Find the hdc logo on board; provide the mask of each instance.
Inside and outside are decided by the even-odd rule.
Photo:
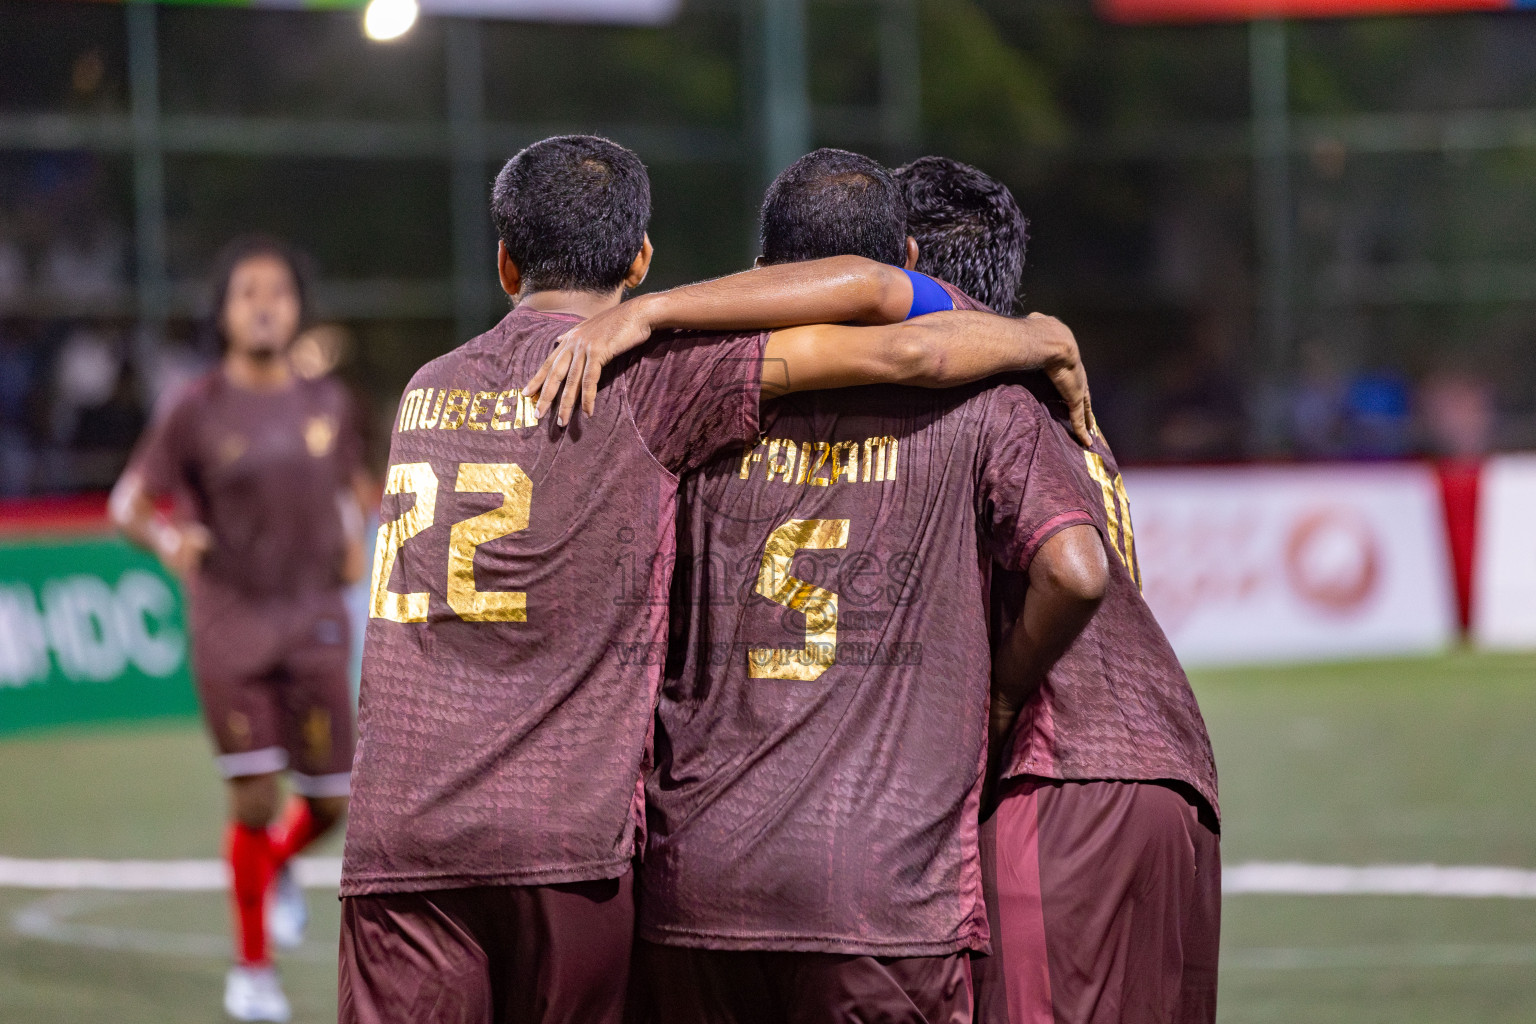
[[[36,585],[24,582],[0,583],[0,686],[18,687],[47,682],[56,673],[71,682],[107,682],[132,669],[152,678],[167,678],[181,669],[187,657],[186,635],[179,625],[178,598],[166,580],[146,570],[129,568],[113,581],[96,574],[79,573],[49,578]]]

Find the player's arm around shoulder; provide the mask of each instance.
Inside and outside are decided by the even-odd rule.
[[[1036,313],[1017,319],[976,311],[952,310],[929,313],[901,323],[874,327],[819,325],[776,331],[770,337],[765,354],[765,374],[764,399],[789,392],[882,383],[941,388],[960,386],[1001,373],[1042,370],[1050,377],[1070,409],[1074,433],[1082,444],[1090,446],[1095,431],[1086,376],[1075,336],[1060,319]]]
[[[846,256],[760,267],[748,271],[634,298],[568,329],[524,388],[524,394],[537,399],[541,418],[559,397],[558,423],[568,423],[578,397],[586,414],[592,413],[603,368],[619,356],[648,342],[658,330],[753,331],[826,322],[889,324],[911,316],[915,293],[910,273],[862,257]]]
[[[937,388],[958,386],[1003,372],[1045,370],[1068,403],[1078,440],[1090,445],[1093,429],[1086,378],[1074,334],[1057,318],[1034,314],[1019,320],[973,311],[958,311],[942,284],[924,275],[851,256],[767,267],[631,300],[570,328],[525,387],[543,416],[560,394],[559,423],[568,423],[579,393],[584,412],[592,413],[602,368],[615,357],[649,340],[657,328],[729,330],[775,328],[763,356],[761,397],[766,400],[791,392],[887,383]],[[855,328],[850,321],[878,325]]]

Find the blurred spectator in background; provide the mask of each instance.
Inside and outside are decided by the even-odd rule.
[[[145,422],[136,373],[125,357],[123,336],[118,330],[95,326],[76,326],[67,333],[55,359],[49,429],[51,448],[44,467],[47,485],[64,490],[95,490],[109,488],[125,464],[128,452]]]
[[[12,497],[26,494],[31,490],[35,469],[37,434],[37,414],[40,396],[37,386],[39,351],[33,324],[17,319],[0,320],[0,497]]]
[[[40,296],[61,307],[99,307],[128,299],[130,293],[127,257],[128,233],[107,205],[108,179],[106,167],[98,157],[83,153],[45,153],[24,163],[16,185],[19,239],[30,247],[35,258],[36,278],[34,284]]]
[[[123,369],[118,339],[111,334],[97,327],[77,326],[67,333],[58,351],[54,367],[54,387],[50,434],[55,443],[68,444],[74,435],[82,409],[108,402]]]
[[[112,109],[113,91],[104,87],[108,84],[106,56],[100,47],[90,47],[76,56],[71,67],[69,92],[64,102],[65,107],[73,111],[90,112]]]
[[[1444,457],[1463,458],[1482,456],[1493,449],[1496,434],[1497,412],[1493,386],[1490,381],[1477,375],[1454,370],[1438,370],[1425,377],[1420,386],[1416,402],[1419,432],[1423,449],[1428,454]]]
[[[123,298],[129,289],[126,268],[126,235],[112,222],[93,219],[89,222],[70,225],[60,230],[50,241],[44,251],[39,269],[39,283],[44,292],[77,303],[106,303]]]
[[[1246,423],[1243,382],[1231,361],[1233,323],[1215,312],[1207,312],[1198,319],[1189,344],[1174,351],[1164,366],[1154,413],[1156,443],[1162,457],[1180,461],[1204,461],[1236,458],[1242,454]]]
[[[148,423],[142,402],[138,377],[132,362],[120,363],[113,388],[103,401],[80,408],[70,444],[75,460],[75,485],[83,489],[97,490],[109,488],[126,465],[130,446]]]
[[[21,302],[27,289],[28,277],[25,253],[10,217],[0,210],[0,309],[13,307]]]
[[[1382,370],[1363,371],[1350,381],[1344,393],[1344,420],[1347,455],[1354,458],[1371,459],[1402,457],[1409,455],[1412,449],[1412,422],[1409,382],[1395,370]]]
[[[1330,458],[1339,456],[1344,449],[1346,380],[1331,346],[1321,339],[1313,338],[1300,345],[1299,381],[1290,398],[1289,427],[1296,454],[1304,458]]]
[[[209,370],[216,360],[208,349],[178,341],[160,341],[154,348],[154,359],[144,372],[142,383],[146,406],[153,415],[166,408],[176,399],[186,385]]]
[[[106,166],[97,156],[80,153],[42,153],[7,165],[4,183],[8,206],[0,209],[0,363],[0,496],[18,496],[36,492],[93,490],[111,486],[144,422],[144,378],[128,361],[124,318],[131,298],[127,231],[109,210]],[[100,87],[103,59],[99,51],[77,61],[74,85],[80,95],[94,94]],[[70,319],[53,319],[67,309]]]

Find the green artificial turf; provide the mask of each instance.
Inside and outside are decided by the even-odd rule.
[[[1224,862],[1293,861],[1334,864],[1425,863],[1536,868],[1536,657],[1460,654],[1425,660],[1199,672],[1194,682],[1213,735],[1221,778]],[[1222,1024],[1450,1024],[1536,1021],[1536,899],[1233,895],[1224,902]],[[218,1022],[227,926],[224,898],[216,893],[63,894],[0,888],[0,1024],[161,1024]],[[223,800],[206,740],[196,726],[179,723],[24,735],[0,743],[0,855],[22,857],[174,858],[218,855]],[[330,894],[312,890],[313,925],[307,946],[279,959],[298,1022],[334,1020],[337,904]],[[52,936],[36,936],[17,924],[40,916],[55,924]],[[332,838],[318,852],[335,856],[340,844]],[[155,948],[104,948],[114,941]]]

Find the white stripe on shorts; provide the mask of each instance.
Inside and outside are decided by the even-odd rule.
[[[273,746],[252,751],[219,755],[216,759],[224,779],[229,779],[266,774],[281,771],[287,767],[288,761],[287,751],[281,747]]]
[[[314,776],[302,774],[296,771],[289,773],[294,791],[302,796],[318,798],[327,797],[348,797],[350,793],[350,772],[346,772]]]

